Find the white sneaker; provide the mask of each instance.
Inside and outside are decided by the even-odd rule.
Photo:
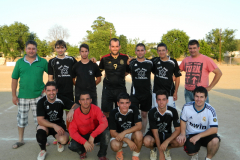
[[[191,160],[198,160],[198,154],[195,154],[195,155],[191,157]]]
[[[155,149],[151,150],[150,151],[150,160],[157,160],[157,153]]]
[[[57,143],[57,146],[58,152],[63,152],[64,148],[64,145]],[[61,149],[60,147],[61,145]]]
[[[124,141],[122,147],[125,148],[129,145],[125,142]]]
[[[165,158],[165,160],[171,160],[170,150],[168,149],[167,148],[164,152]]]
[[[45,150],[41,150],[39,154],[38,155],[37,160],[44,160],[47,153]]]

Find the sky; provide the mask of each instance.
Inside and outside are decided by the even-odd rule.
[[[240,11],[240,0],[203,0],[199,1],[187,0],[170,0],[166,1],[158,0],[119,0],[115,1],[111,0],[71,0],[67,1],[60,0],[56,1],[46,0],[37,1],[23,0],[2,0],[0,3],[0,26],[13,24],[15,21],[20,22],[28,26],[31,32],[35,32],[41,40],[45,39],[48,40],[48,30],[56,24],[68,29],[70,36],[66,41],[73,45],[79,45],[79,43],[87,35],[86,31],[91,30],[91,26],[96,19],[100,16],[104,17],[106,21],[113,23],[118,35],[124,34],[128,39],[138,38],[147,42],[160,42],[162,35],[173,29],[183,30],[192,39],[201,39],[205,38],[206,34],[212,30],[218,28],[227,29],[236,29],[235,38],[240,39],[240,25],[239,21]]]

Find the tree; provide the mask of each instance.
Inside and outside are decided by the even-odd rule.
[[[169,55],[173,58],[178,58],[182,55],[186,54],[188,50],[188,48],[189,36],[183,31],[176,29],[174,29],[167,32],[167,33],[162,36],[161,42],[166,44],[167,46]]]
[[[237,42],[235,38],[235,34],[236,30],[230,29],[226,29],[222,32],[221,37],[221,52],[222,56],[221,56],[223,59],[223,55],[226,51],[230,51],[229,52],[237,50]],[[212,29],[207,35],[206,33],[206,40],[209,45],[210,45],[212,53],[213,53],[215,59],[219,59],[219,55],[220,35],[220,31],[217,27],[216,29]]]
[[[52,53],[52,49],[51,46],[49,46],[48,42],[45,40],[42,41],[38,38],[35,39],[35,40],[37,43],[37,54],[41,57],[46,57],[46,56],[51,54]]]
[[[69,56],[77,57],[79,54],[79,50],[78,46],[74,46],[68,45],[67,47],[67,51]]]
[[[51,28],[50,28],[48,32],[48,36],[47,38],[51,40],[49,41],[53,41],[62,40],[68,39],[69,35],[70,37],[68,29],[62,27],[62,26],[55,24],[57,25],[55,25]]]
[[[126,36],[122,35],[121,36],[120,34],[119,39],[121,46],[121,48],[119,52],[125,54],[127,54],[127,47],[128,41]]]
[[[136,57],[135,50],[137,44],[140,43],[140,39],[138,38],[134,38],[136,39],[130,39],[128,40],[127,49],[127,54],[131,57]]]
[[[235,40],[237,41],[237,50],[240,51],[240,39]]]
[[[211,48],[203,38],[202,40],[198,40],[200,47],[200,52],[199,50],[200,53],[209,57],[213,57],[211,55]]]
[[[156,46],[158,45],[155,43],[147,43],[145,44],[146,48],[146,53],[145,57],[147,58],[151,57],[155,57],[158,56]]]

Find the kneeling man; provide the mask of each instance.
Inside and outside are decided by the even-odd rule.
[[[168,94],[166,90],[160,90],[156,92],[156,101],[159,107],[155,107],[150,110],[148,114],[149,121],[149,125],[150,127],[143,140],[145,147],[150,148],[150,160],[157,160],[157,153],[155,147],[157,147],[160,155],[158,160],[171,160],[170,151],[169,149],[179,147],[181,147],[179,143],[178,143],[176,139],[177,137],[180,133],[180,128],[179,117],[176,109],[172,107],[167,106],[168,102]],[[172,122],[175,129],[175,130],[172,134],[172,131],[171,126]]]
[[[117,103],[118,107],[114,109],[110,112],[109,121],[109,126],[111,137],[110,144],[113,151],[117,152],[116,157],[117,160],[123,160],[123,153],[122,148],[123,142],[126,142],[129,146],[130,148],[133,152],[132,156],[132,160],[139,160],[140,151],[142,146],[142,142],[143,136],[141,131],[142,127],[142,121],[140,113],[137,106],[131,106],[130,97],[128,93],[120,93],[117,99]]]
[[[192,160],[198,160],[198,153],[200,149],[201,146],[207,147],[207,155],[205,160],[211,160],[212,158],[216,153],[217,152],[220,145],[220,139],[218,135],[217,136],[218,126],[217,116],[214,108],[209,104],[205,102],[207,98],[208,94],[207,90],[203,87],[197,87],[193,92],[194,97],[194,101],[186,103],[183,107],[180,119],[181,117],[181,133],[178,137],[177,139],[180,144],[184,144],[184,149],[186,153],[190,156],[192,156]]]
[[[41,149],[41,151],[38,156],[37,160],[44,160],[47,152],[46,151],[46,147],[47,137],[50,135],[54,136],[57,140],[58,144],[57,142],[58,151],[61,152],[65,149],[63,145],[67,143],[69,139],[69,135],[67,131],[65,123],[63,119],[63,115],[64,109],[70,110],[67,116],[67,121],[71,121],[73,116],[74,110],[79,107],[79,106],[69,99],[63,96],[57,95],[57,87],[55,82],[53,81],[49,81],[45,86],[45,90],[46,96],[43,97],[38,101],[37,106],[37,119],[38,123],[36,136],[37,142],[38,142]]]
[[[89,93],[85,92],[80,93],[80,98],[79,102],[81,106],[75,111],[72,122],[70,123],[69,130],[70,135],[72,139],[69,146],[69,149],[73,151],[78,153],[80,155],[80,159],[84,159],[88,156],[86,156],[86,152],[93,151],[94,147],[94,143],[96,143],[100,142],[100,149],[97,156],[98,156],[99,160],[108,160],[108,158],[106,158],[107,150],[110,137],[109,130],[107,129],[108,125],[108,122],[106,116],[104,115],[99,107],[93,104],[91,104],[92,100]]]

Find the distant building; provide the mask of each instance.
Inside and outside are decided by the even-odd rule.
[[[224,57],[240,57],[240,51],[231,51],[233,52],[226,51],[228,52],[224,53]]]

